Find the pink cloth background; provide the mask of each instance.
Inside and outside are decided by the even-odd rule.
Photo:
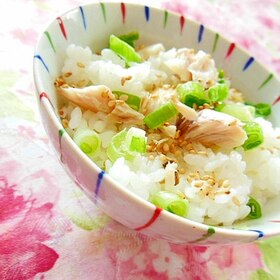
[[[247,245],[202,247],[173,245],[161,240],[154,240],[126,228],[110,219],[90,202],[68,177],[54,154],[40,122],[35,98],[32,71],[33,50],[40,33],[51,20],[66,10],[86,2],[77,0],[14,0],[0,2],[0,156],[0,280],[47,279],[140,279],[189,279],[193,280],[228,279],[280,279],[280,237]],[[256,58],[265,64],[271,71],[280,74],[280,2],[276,0],[249,0],[245,1],[229,0],[204,0],[190,1],[176,0],[169,3],[160,1],[146,1],[146,4],[161,6],[174,10],[199,21],[224,35],[234,42],[243,46]]]

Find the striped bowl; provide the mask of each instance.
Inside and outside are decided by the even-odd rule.
[[[279,116],[280,110],[280,83],[276,77],[240,48],[220,35],[208,29],[203,25],[189,20],[183,16],[166,11],[136,4],[98,2],[75,8],[56,18],[43,33],[37,45],[34,57],[34,76],[43,124],[58,154],[63,165],[75,181],[91,199],[95,203],[106,213],[117,221],[130,228],[143,233],[175,243],[213,244],[218,243],[244,243],[275,235],[280,233],[280,213],[278,209],[280,198],[275,198],[264,211],[263,219],[237,224],[230,228],[212,227],[182,218],[165,211],[138,197],[111,179],[104,171],[100,169],[83,154],[65,131],[58,116],[58,102],[54,85],[55,78],[59,76],[65,57],[65,50],[69,44],[73,43],[83,46],[90,46],[95,52],[105,47],[110,34],[123,34],[132,31],[139,31],[142,45],[161,42],[167,47],[189,47],[197,50],[201,49],[211,54],[215,60],[218,67],[223,68],[230,77],[234,87],[244,92],[248,101],[270,103],[273,107],[273,113],[271,119],[274,124],[280,126]]]

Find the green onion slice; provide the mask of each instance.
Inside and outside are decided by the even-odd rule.
[[[137,32],[131,32],[127,34],[124,34],[117,37],[131,46],[134,47],[134,42],[138,40],[139,38],[139,33]]]
[[[251,210],[247,217],[250,219],[256,219],[261,217],[262,215],[262,211],[261,206],[259,202],[253,198],[250,198],[247,204],[250,208]]]
[[[123,130],[121,131],[112,137],[109,147],[107,149],[107,155],[112,162],[121,157],[123,157],[127,159],[128,156],[125,150],[123,149],[122,148],[122,144],[125,140],[127,134],[127,130]]]
[[[168,191],[159,191],[151,196],[150,201],[155,205],[170,212],[180,216],[186,216],[188,212],[188,204],[187,200],[180,197],[175,193]]]
[[[267,103],[261,103],[255,104],[247,102],[245,103],[248,105],[254,106],[255,110],[256,117],[266,117],[270,115],[272,111],[271,109],[271,105]]]
[[[136,151],[134,152],[145,153],[146,151],[146,141],[145,137],[141,137],[133,136],[132,137],[129,147],[129,150],[133,152]]]
[[[255,105],[254,106],[256,110],[256,116],[260,116],[265,117],[269,116],[271,113],[271,105],[266,103],[259,103]]]
[[[209,88],[208,93],[208,97],[209,97],[211,101],[215,102],[219,102],[224,100],[228,97],[229,91],[228,86],[226,84],[222,83],[218,84],[217,84]]]
[[[87,128],[85,129],[78,129],[74,134],[73,139],[74,141],[86,155],[91,156],[93,156],[100,147],[101,143],[101,140],[99,135],[93,130]]]
[[[223,79],[225,77],[224,72],[224,70],[220,68],[218,70],[218,77],[219,79]]]
[[[249,122],[245,124],[243,128],[244,129],[246,133],[248,138],[244,143],[242,146],[245,150],[249,150],[254,148],[262,144],[264,140],[263,133],[261,126],[258,123],[254,122]]]
[[[138,96],[128,93],[120,91],[113,91],[113,94],[115,94],[119,97],[123,95],[127,96],[127,100],[125,102],[133,109],[137,111],[139,111],[141,103],[141,98]]]
[[[167,103],[161,106],[161,107],[147,115],[144,119],[145,124],[151,129],[154,129],[159,127],[167,121],[176,115],[178,112],[177,108],[175,106],[172,101],[171,101]]]
[[[254,118],[255,113],[254,107],[246,105],[240,103],[237,104],[230,104],[224,105],[221,109],[220,107],[220,112],[222,112],[232,116],[244,122],[249,122],[253,120]]]
[[[178,85],[177,90],[179,94],[179,98],[181,102],[190,107],[194,107],[193,106],[195,103],[198,107],[206,103],[209,103],[209,100],[205,94],[204,88],[201,84],[196,82],[191,81],[186,83]]]
[[[123,157],[127,160],[133,160],[134,157],[138,154],[144,154],[146,151],[146,144],[147,140],[145,135],[145,131],[137,128],[130,128],[128,131],[124,129],[112,137],[111,143],[107,149],[107,155],[112,162],[121,157]]]
[[[175,214],[179,216],[186,216],[188,208],[188,203],[186,199],[181,199],[172,202],[168,204],[167,209],[170,212]]]
[[[109,45],[110,49],[112,50],[123,59],[124,59],[127,65],[130,66],[128,65],[132,62],[140,63],[141,61],[141,56],[136,52],[134,48],[124,41],[113,35],[110,36]]]

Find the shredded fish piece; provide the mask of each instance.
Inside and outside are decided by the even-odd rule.
[[[215,66],[215,63],[212,57],[204,52],[200,50],[195,54],[193,62],[189,65],[188,69],[192,74],[192,78],[193,80],[201,83],[206,89],[217,82],[218,74],[217,70]]]
[[[181,133],[180,138],[187,141],[200,143],[207,147],[219,147],[227,149],[231,149],[240,146],[244,143],[247,138],[246,132],[242,128],[242,123],[235,118],[226,114],[218,112],[208,109],[204,109],[198,113],[198,117],[195,121],[191,121],[184,118],[181,119],[177,126]]]
[[[188,66],[191,64],[194,57],[195,52],[193,49],[181,48],[176,51],[176,55],[174,59],[170,59],[164,63],[170,70],[176,74],[180,81],[184,81],[185,82],[191,80],[192,76],[190,72],[189,70],[188,72]]]
[[[123,102],[124,103],[116,103],[115,107],[114,108],[108,116],[108,119],[115,122],[123,123],[140,125],[143,124],[144,115],[131,108],[127,103]]]
[[[114,109],[108,105],[109,102],[116,99],[109,88],[103,85],[94,85],[83,88],[61,87],[57,87],[57,92],[64,97],[77,105],[81,106],[82,108],[90,110],[94,112],[100,112],[109,113]]]
[[[142,113],[146,115],[154,111],[171,100],[174,104],[177,109],[186,119],[190,120],[194,120],[197,118],[197,114],[195,110],[184,104],[180,102],[178,98],[176,89],[163,87],[162,88],[158,88],[151,93],[149,97],[144,100],[146,101],[142,103]]]
[[[129,123],[142,124],[143,122],[144,115],[134,110],[123,100],[117,100],[116,97],[109,88],[103,85],[93,85],[83,88],[61,87],[57,87],[57,92],[64,97],[79,106],[87,110],[95,112],[102,112],[108,115],[108,118],[113,121],[121,123]]]

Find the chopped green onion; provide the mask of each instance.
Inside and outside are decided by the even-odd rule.
[[[110,160],[114,162],[117,158],[123,157],[127,160],[132,160],[138,153],[142,154],[146,152],[146,142],[145,131],[141,129],[132,127],[128,131],[124,129],[112,137],[110,144],[106,151],[108,156]]]
[[[99,148],[101,144],[101,140],[99,135],[93,130],[89,129],[78,129],[74,134],[73,138],[74,142],[78,145],[83,152],[89,156],[93,156],[94,154]]]
[[[113,91],[113,94],[115,94],[119,97],[123,95],[127,96],[127,100],[125,102],[133,109],[137,111],[139,111],[141,103],[141,98],[138,96],[128,93],[120,91]]]
[[[223,69],[219,68],[218,71],[218,77],[219,79],[223,79],[225,75],[224,76],[224,72]]]
[[[178,113],[177,109],[173,103],[171,101],[167,103],[161,106],[161,107],[147,115],[144,119],[145,124],[151,129],[154,129],[159,127],[167,121],[173,117]]]
[[[134,48],[124,41],[113,35],[110,36],[109,45],[110,49],[112,50],[123,59],[124,59],[127,65],[128,65],[132,62],[140,63],[141,61],[141,56],[136,52]]]
[[[255,105],[254,106],[256,110],[256,116],[263,116],[265,117],[270,115],[271,113],[271,105],[266,103],[259,103]]]
[[[188,211],[188,204],[187,200],[182,198],[178,195],[175,193],[167,191],[160,191],[151,196],[151,197],[150,201],[155,205],[170,212],[180,216],[186,216]]]
[[[267,103],[261,103],[255,104],[248,102],[244,103],[255,108],[255,113],[256,117],[266,117],[270,115],[271,113],[271,105]]]
[[[263,133],[261,126],[257,123],[253,122],[249,122],[245,124],[243,128],[245,131],[247,135],[248,139],[245,141],[243,145],[242,145],[245,150],[249,150],[254,148],[262,144],[264,139],[263,134]]]
[[[188,203],[186,199],[181,199],[172,202],[168,204],[167,209],[170,212],[175,214],[179,216],[186,216],[188,208]]]
[[[254,110],[252,106],[245,105],[240,103],[241,104],[237,104],[237,103],[235,104],[228,104],[224,106],[220,109],[220,112],[222,112],[232,116],[244,122],[249,122],[253,120],[254,118]]]
[[[109,147],[107,149],[107,155],[112,162],[121,157],[125,157],[127,160],[127,151],[123,150],[122,148],[122,144],[125,140],[127,134],[127,130],[123,130],[121,131],[112,137]]]
[[[250,219],[256,219],[261,217],[262,215],[262,211],[261,206],[259,202],[253,198],[250,198],[247,204],[250,208],[251,210],[247,217]]]
[[[205,94],[204,88],[201,84],[196,82],[191,81],[183,84],[181,84],[177,87],[177,91],[179,94],[179,98],[181,102],[190,107],[194,107],[193,106],[195,103],[198,107],[206,103],[210,103],[206,95]]]
[[[225,78],[224,71],[222,69],[218,69],[218,83],[221,84],[225,84]]]
[[[221,84],[217,84],[209,88],[208,93],[208,97],[209,97],[211,101],[216,102],[222,101],[226,99],[228,96],[229,90],[227,85],[222,83]]]
[[[222,109],[227,105],[223,102],[218,102],[220,103],[215,104],[215,106],[214,110],[217,111],[222,112]]]
[[[134,42],[138,40],[139,38],[139,33],[137,32],[131,32],[127,34],[124,34],[117,37],[131,46],[134,47]]]
[[[145,137],[142,137],[132,136],[131,142],[129,148],[130,151],[133,151],[141,153],[145,153],[146,151],[146,141]]]

